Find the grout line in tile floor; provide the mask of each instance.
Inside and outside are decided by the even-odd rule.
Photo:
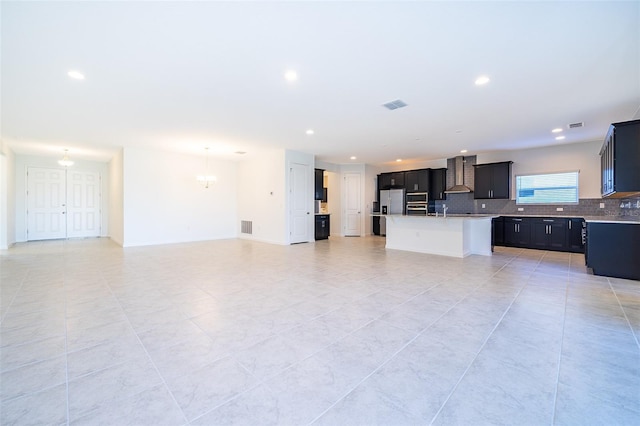
[[[312,357],[340,341],[344,340],[354,333],[377,321],[387,313],[382,313],[381,315],[372,319],[361,326],[354,329],[339,339],[331,342],[314,352],[279,371],[272,376],[268,376],[263,379],[256,378],[257,384],[231,397],[204,413],[192,420],[195,421],[205,416],[231,401],[239,398],[262,384],[271,390],[267,382],[276,375],[281,374],[296,367],[300,363]],[[311,424],[321,417],[328,411],[370,377],[378,371],[398,354],[414,341],[425,331],[465,299],[478,288],[484,284],[484,282],[469,291],[467,295],[449,308],[442,315],[435,319],[419,333],[418,333],[404,345],[386,359],[375,369],[369,374],[354,385],[352,389],[348,390],[344,395],[339,398],[324,411],[308,424]],[[281,330],[277,335],[304,324],[309,323],[340,309],[338,306],[337,308],[309,319],[300,324],[294,326],[290,328]],[[444,282],[439,282],[412,297],[399,305],[398,307],[408,303],[419,296],[428,292],[431,290],[444,284]],[[375,294],[380,293],[385,290],[377,290],[355,300],[363,300]],[[497,271],[493,274],[496,274],[512,261],[511,259]],[[239,361],[238,362],[246,371],[246,367]],[[271,337],[270,336],[257,343],[265,341]]]
[[[531,275],[541,263],[544,256],[541,256],[535,268],[530,272],[525,283],[518,291],[495,325],[480,346],[480,347],[459,378],[444,401],[440,406],[438,410],[428,424],[433,424],[440,414],[450,399],[481,352],[485,345],[511,308],[514,302],[515,302],[522,291],[527,285],[526,283]],[[511,263],[512,260],[508,262]]]
[[[557,407],[557,399],[560,375],[561,368],[562,364],[562,356],[564,344],[564,338],[566,322],[566,316],[567,302],[569,290],[569,278],[571,271],[571,261],[573,256],[570,255],[568,271],[567,272],[567,280],[565,290],[563,313],[563,320],[561,338],[561,343],[559,348],[558,359],[558,364],[556,372],[556,376],[553,399],[552,415],[551,424],[555,424],[556,411]]]
[[[618,295],[609,278],[607,278],[607,282],[616,299],[617,302],[623,314],[627,324],[628,325],[632,335],[634,336],[634,339],[640,350],[640,343],[634,329],[631,324],[631,323],[623,306],[619,299]]]
[[[418,333],[404,345],[386,359],[375,369],[357,383],[349,390],[315,418],[308,424],[313,424],[356,389],[363,383],[387,364],[431,327],[448,313],[470,296],[476,290],[486,283],[487,279],[473,288],[462,298],[448,309],[441,315],[435,319],[421,331]],[[509,309],[507,308],[493,329],[489,334],[469,365],[460,378],[459,383],[462,379],[484,345]],[[457,382],[447,398],[430,423],[437,417],[437,415],[444,406],[457,386]],[[514,257],[494,273],[492,276],[496,275],[510,263],[513,261]],[[516,295],[511,303],[518,297]],[[431,288],[434,288],[442,284],[439,284]],[[429,290],[425,290],[422,294]],[[518,293],[522,290],[523,286]],[[417,294],[414,298],[418,296]]]
[[[130,329],[132,330],[138,342],[144,351],[147,359],[151,364],[162,381],[163,385],[168,392],[176,406],[180,411],[186,424],[190,423],[184,411],[178,402],[170,388],[167,384],[165,377],[162,375],[155,362],[149,353],[146,346],[143,343],[138,334],[138,333],[131,323],[130,319],[123,307],[120,300],[113,291],[113,289],[102,273],[100,275],[102,280],[109,290],[111,294],[117,302],[120,309],[125,317]],[[139,394],[145,391],[147,389],[144,389],[135,394]],[[70,418],[68,416],[66,421],[70,422]],[[89,373],[93,375],[96,371]],[[85,417],[82,414],[79,418]],[[105,368],[110,368],[113,366],[109,366]]]
[[[533,301],[533,311],[527,311],[523,317],[514,318],[518,321],[521,318],[525,321],[524,323],[543,330],[548,321],[537,322],[536,317],[540,309],[545,309],[546,303],[553,303],[553,312],[555,312],[553,323],[554,349],[559,342],[559,352],[556,359],[556,350],[546,351],[546,365],[544,416],[536,416],[540,423],[567,423],[567,419],[577,422],[576,419],[594,420],[585,409],[591,407],[579,405],[590,400],[598,404],[601,399],[603,408],[592,408],[601,414],[616,414],[608,418],[615,424],[629,424],[630,413],[638,412],[638,398],[633,395],[632,381],[638,378],[638,369],[631,363],[639,354],[638,334],[635,328],[637,308],[640,306],[636,286],[637,283],[587,276],[580,262],[581,255],[569,255],[549,252],[503,249],[493,262],[484,258],[471,258],[462,262],[423,258],[431,262],[428,267],[431,267],[431,263],[436,266],[432,269],[425,269],[433,281],[424,280],[421,272],[419,274],[397,274],[393,280],[386,282],[385,279],[403,271],[399,265],[407,265],[416,260],[416,256],[388,251],[384,257],[379,255],[384,249],[380,250],[375,241],[365,247],[374,247],[368,253],[374,253],[366,258],[355,258],[360,264],[352,268],[339,256],[348,254],[352,247],[360,247],[336,238],[331,249],[336,248],[337,252],[330,253],[322,250],[314,252],[310,247],[297,247],[294,249],[283,249],[284,257],[267,256],[256,247],[257,258],[255,260],[261,265],[262,260],[277,260],[275,263],[270,265],[275,271],[270,274],[256,273],[255,271],[240,271],[240,275],[236,279],[232,269],[226,267],[203,268],[204,273],[215,274],[218,271],[224,272],[218,281],[209,281],[216,285],[200,284],[199,271],[186,270],[185,278],[192,279],[193,281],[181,281],[180,272],[172,273],[171,265],[178,265],[184,260],[183,247],[174,247],[127,250],[127,258],[124,261],[118,257],[110,261],[103,262],[98,269],[92,264],[91,254],[80,256],[79,274],[65,275],[64,283],[57,281],[49,288],[48,282],[54,282],[47,278],[47,274],[60,272],[57,258],[59,252],[70,259],[86,247],[69,243],[69,249],[59,250],[60,246],[40,245],[31,250],[21,250],[16,258],[22,262],[15,268],[12,275],[6,275],[8,278],[6,295],[11,295],[10,302],[6,300],[5,311],[2,319],[3,330],[11,330],[17,326],[22,327],[22,323],[31,326],[32,320],[27,317],[42,311],[43,315],[34,315],[35,320],[59,315],[60,312],[54,312],[52,304],[32,303],[31,300],[50,300],[58,304],[56,311],[63,307],[58,303],[59,297],[49,299],[49,294],[54,295],[57,287],[58,290],[62,284],[64,287],[65,298],[59,301],[64,303],[64,322],[56,319],[56,324],[64,326],[64,342],[61,333],[57,335],[52,334],[62,330],[60,326],[48,327],[44,331],[56,338],[60,348],[64,348],[65,355],[64,365],[61,358],[57,361],[59,378],[66,377],[66,393],[59,380],[57,385],[50,385],[51,381],[41,388],[25,387],[20,393],[12,392],[5,395],[5,399],[2,402],[15,411],[16,407],[26,407],[34,402],[46,399],[54,402],[59,399],[58,411],[60,413],[60,421],[66,411],[66,424],[91,420],[93,410],[85,411],[90,405],[78,405],[82,401],[74,400],[77,387],[73,385],[73,381],[128,362],[120,357],[104,358],[109,363],[108,367],[102,367],[105,363],[97,363],[94,367],[98,367],[99,369],[86,370],[86,368],[77,372],[82,374],[71,377],[72,386],[69,386],[70,375],[74,375],[76,360],[67,349],[71,348],[73,352],[102,345],[93,339],[73,338],[72,332],[76,323],[83,332],[88,325],[78,323],[77,312],[89,312],[84,310],[93,305],[79,305],[85,301],[99,295],[98,288],[101,292],[108,289],[101,298],[109,294],[115,299],[111,309],[118,312],[113,318],[125,317],[114,321],[121,321],[122,329],[133,330],[136,347],[141,346],[144,351],[140,351],[140,361],[144,355],[147,365],[145,368],[157,376],[153,378],[154,388],[157,392],[163,391],[164,410],[174,410],[174,406],[180,409],[180,413],[176,409],[173,422],[177,424],[203,423],[204,416],[210,415],[224,405],[228,405],[207,418],[221,420],[223,417],[219,417],[233,412],[237,416],[243,404],[256,402],[253,399],[257,395],[268,396],[273,393],[278,422],[286,422],[287,404],[292,401],[285,398],[283,401],[285,404],[278,407],[280,402],[277,383],[282,383],[281,381],[274,382],[275,388],[270,386],[272,384],[271,379],[294,368],[300,363],[314,356],[338,342],[347,341],[357,332],[377,321],[385,323],[382,329],[375,328],[376,336],[379,330],[394,330],[387,325],[396,327],[414,334],[406,333],[410,341],[400,342],[399,349],[378,353],[377,362],[371,364],[362,372],[366,377],[360,375],[353,376],[349,381],[336,387],[329,400],[309,412],[310,420],[307,418],[301,424],[314,423],[327,424],[327,418],[332,423],[346,418],[357,419],[364,419],[368,411],[375,412],[375,406],[366,406],[366,400],[361,399],[364,394],[358,392],[358,389],[374,389],[369,387],[370,382],[376,382],[372,379],[373,374],[380,373],[380,370],[386,371],[385,365],[395,365],[393,358],[398,358],[402,351],[410,351],[409,345],[433,328],[438,321],[457,307],[455,318],[463,319],[465,328],[467,322],[475,323],[476,321],[463,318],[472,318],[478,307],[480,312],[491,312],[490,318],[494,324],[483,322],[482,333],[486,333],[484,338],[475,340],[463,360],[457,364],[461,368],[452,370],[452,373],[447,378],[450,382],[442,390],[437,400],[430,401],[434,405],[420,417],[413,418],[428,424],[430,418],[432,423],[442,423],[442,420],[450,421],[451,408],[460,407],[461,400],[459,398],[463,394],[468,396],[467,384],[476,383],[478,371],[471,366],[485,362],[482,353],[485,352],[490,357],[486,359],[498,359],[488,353],[496,354],[489,350],[494,348],[491,338],[500,334],[508,343],[510,334],[502,334],[502,330],[496,331],[500,325],[509,323],[509,328],[514,329],[515,324],[506,316],[511,312],[516,312],[516,304],[520,301],[518,309]],[[161,354],[164,348],[182,344],[184,338],[165,339],[164,334],[159,333],[156,346],[144,346],[142,338],[149,343],[144,332],[151,329],[163,330],[165,323],[175,322],[171,318],[163,319],[159,317],[160,321],[149,321],[145,317],[137,318],[146,311],[163,315],[163,304],[155,304],[157,291],[159,301],[166,298],[177,309],[177,313],[182,312],[185,320],[199,330],[197,333],[202,336],[204,329],[194,322],[194,318],[201,314],[182,306],[184,299],[180,297],[189,293],[196,305],[199,304],[199,289],[205,292],[210,303],[224,305],[225,310],[236,311],[236,305],[243,312],[253,303],[262,310],[251,317],[260,321],[272,314],[269,309],[273,306],[274,312],[284,311],[299,303],[312,302],[309,306],[313,308],[306,313],[307,306],[298,307],[298,313],[305,313],[305,315],[294,315],[286,318],[282,325],[268,326],[254,336],[261,339],[259,341],[253,339],[238,341],[237,343],[248,346],[257,345],[274,336],[284,336],[289,329],[316,321],[320,324],[324,316],[374,295],[371,304],[358,304],[358,306],[376,307],[371,312],[376,318],[369,316],[350,319],[351,322],[344,322],[343,332],[332,337],[328,344],[322,340],[323,347],[316,349],[316,345],[313,347],[314,352],[300,359],[297,358],[284,368],[285,363],[277,364],[277,368],[255,370],[250,363],[245,363],[245,359],[233,347],[221,347],[237,366],[238,374],[248,379],[244,386],[237,388],[238,393],[225,393],[194,411],[177,403],[176,397],[181,390],[168,387],[172,370],[163,366],[161,361],[150,356],[154,352],[153,347],[158,347]],[[589,315],[591,306],[609,306],[612,309],[608,311],[617,319],[617,330],[627,332],[630,328],[633,335],[624,338],[626,352],[620,354],[623,355],[629,372],[622,371],[626,375],[587,377],[588,383],[574,380],[565,383],[571,367],[566,363],[577,347],[580,351],[580,343],[568,345],[574,336],[580,337],[573,328],[569,328],[569,309],[576,306],[586,310],[581,315]],[[44,333],[24,333],[25,338],[31,335],[30,341],[12,338],[5,341],[12,350],[10,362],[5,365],[11,369],[3,371],[3,379],[5,372],[39,363],[44,360],[52,360],[60,355],[52,356],[49,351],[41,353],[46,359],[25,358],[27,364],[15,364],[14,354],[19,355],[30,348],[41,348],[37,343],[43,340]],[[387,314],[396,311],[420,310],[420,302],[417,305],[402,307],[421,296],[425,300],[429,299],[423,295],[438,288],[443,290],[436,290],[434,301],[436,307],[441,301],[447,310],[433,320],[429,319],[438,312],[416,321],[404,316],[384,317]],[[146,386],[147,382],[139,382],[143,390],[137,388],[130,388],[126,395],[116,392],[103,394],[106,396],[102,402],[94,398],[92,403],[98,403],[100,407],[95,414],[108,416],[111,408],[117,408],[111,404],[120,405],[120,402],[144,401],[150,388]],[[482,300],[475,301],[474,294],[480,296],[498,295],[500,303],[492,308],[488,305],[476,304]],[[382,264],[385,272],[383,280],[373,278],[369,264]],[[198,368],[208,369],[220,356],[218,351],[200,359],[206,366]],[[132,290],[131,299],[143,301],[148,297],[151,304],[140,305],[145,307],[138,313],[138,306],[133,310],[130,302],[129,290]],[[134,421],[133,417],[122,417],[130,414],[124,409],[117,410],[119,416],[108,421]],[[294,290],[294,296],[274,300],[272,297],[278,295],[281,290]],[[316,259],[331,260],[328,265],[332,267],[334,272],[329,274],[326,267],[323,269]],[[200,323],[209,330],[203,337],[217,341],[215,329],[207,328],[204,322]],[[616,404],[611,396],[624,395],[628,399],[628,404]],[[610,386],[616,386],[616,379],[625,385],[623,393],[610,390]],[[79,293],[77,297],[74,293],[76,289],[83,291],[85,277],[89,285],[86,295]],[[535,408],[537,405],[526,400],[518,401],[517,404],[523,404],[523,408]],[[90,275],[96,272],[101,276],[100,284],[94,285]],[[289,259],[298,255],[310,257],[302,257],[303,263],[299,266]],[[604,337],[609,327],[607,322],[595,323],[595,327],[602,327]],[[573,400],[570,391],[582,392],[583,400]],[[225,297],[230,288],[244,293],[233,297]],[[470,419],[482,419],[480,410],[474,418],[472,411],[466,413],[468,422]],[[453,282],[456,291],[450,295],[445,295],[449,283]],[[83,409],[81,416],[72,420],[71,416],[77,408]],[[490,375],[481,376],[483,380],[488,380],[489,385],[499,386],[498,382],[492,382]],[[323,357],[318,358],[330,367],[328,371],[332,374],[333,364]],[[518,368],[535,365],[524,361],[513,365]],[[378,424],[388,424],[389,418],[383,423],[383,417],[369,417],[369,419],[377,419]],[[607,305],[599,305],[598,299],[602,293],[609,299],[603,300]],[[510,412],[512,417],[502,417],[502,420],[510,419],[515,422],[519,417],[513,417],[513,412],[506,410],[502,414]],[[397,288],[400,292],[390,300],[385,300],[387,294],[395,294],[394,289]],[[231,417],[236,421],[243,420],[249,424],[249,417]],[[19,372],[9,375],[13,380],[20,380]],[[515,334],[511,334],[520,343],[518,328],[515,328]],[[198,265],[198,262],[206,256],[197,255],[194,265]],[[175,263],[165,263],[170,256],[175,256]],[[102,310],[108,305],[102,303],[94,305]],[[102,329],[91,330],[87,336],[92,336]],[[469,410],[483,409],[470,403]],[[408,414],[420,416],[419,411],[407,411]],[[263,304],[263,297],[276,303]],[[333,317],[328,317],[326,322],[335,325]],[[240,398],[241,405],[228,403]],[[219,247],[237,247],[237,245],[220,244]],[[616,303],[610,295],[607,295],[607,289],[616,297]],[[89,351],[87,354],[99,353],[103,349],[97,348],[97,351]],[[588,351],[584,352],[585,360],[591,358]],[[252,407],[255,413],[260,413],[259,406]],[[312,316],[316,310],[315,304],[319,305],[317,311],[322,313]],[[393,407],[395,410],[402,410],[408,406]],[[577,305],[568,305],[568,297]],[[302,273],[299,283],[296,275],[298,272]],[[459,271],[448,268],[462,266]],[[394,386],[385,389],[394,393]],[[379,396],[372,401],[383,402]],[[406,286],[398,286],[396,284],[403,284],[406,276]],[[265,384],[256,394],[255,389]],[[138,281],[142,277],[146,277],[147,281]],[[616,312],[622,310],[624,318]],[[187,413],[194,418],[191,420],[185,415]],[[215,255],[219,250],[209,250]],[[56,391],[48,391],[51,388],[58,387]],[[481,398],[476,400],[491,404]],[[494,407],[501,407],[499,400]],[[385,410],[377,411],[384,416]],[[59,407],[61,404],[66,402],[66,407]],[[293,269],[287,272],[287,267],[291,266]],[[231,286],[223,282],[230,280]],[[570,293],[575,289],[581,293]],[[439,330],[440,335],[449,336]],[[574,318],[572,324],[581,318]],[[246,303],[242,300],[249,295]],[[473,308],[468,312],[464,307]],[[564,282],[564,292],[560,291]],[[48,399],[55,394],[56,399]],[[605,409],[616,410],[610,413]],[[284,278],[275,280],[279,275]],[[25,346],[32,342],[36,345]],[[531,362],[536,362],[534,358],[530,358]],[[302,374],[308,374],[306,368]],[[252,297],[254,290],[257,297]],[[304,273],[306,267],[310,272]],[[362,324],[361,320],[369,320]],[[598,380],[595,385],[591,381]],[[376,420],[368,420],[376,424]],[[32,371],[31,369],[25,369],[26,372]],[[559,383],[559,377],[564,381]],[[528,386],[525,379],[524,386]],[[166,380],[163,374],[168,375]],[[477,264],[481,269],[476,269]],[[424,286],[419,281],[425,282]],[[519,310],[518,315],[523,315]],[[346,265],[346,269],[340,268]],[[179,298],[171,300],[175,296]],[[584,324],[590,326],[590,322]],[[160,278],[158,282],[153,281]],[[153,310],[146,309],[147,306]]]

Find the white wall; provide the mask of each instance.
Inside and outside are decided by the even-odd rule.
[[[15,241],[15,185],[14,156],[12,151],[7,147],[0,143],[0,237],[0,249],[8,249]]]
[[[0,174],[0,178],[3,182],[0,197],[2,200],[3,218],[0,233],[0,239],[1,243],[0,248],[7,249],[16,242],[16,205],[15,154],[10,148],[3,143],[2,148],[3,164],[4,162],[3,170]]]
[[[123,151],[121,148],[115,156],[111,160],[109,164],[109,227],[109,235],[112,240],[122,246],[124,243],[124,207],[123,202],[124,198],[123,175]]]
[[[285,150],[274,149],[263,152],[256,158],[244,160],[238,163],[237,176],[237,213],[237,221],[233,224],[240,238],[278,244],[288,244],[286,200],[285,165]],[[252,221],[253,225],[253,234],[240,234],[240,224],[241,220]]]
[[[381,171],[378,173],[398,171],[413,170],[428,168],[447,168],[447,159],[437,159],[439,160],[417,161],[407,161],[390,163],[379,167]]]
[[[522,174],[556,172],[579,170],[579,198],[601,198],[600,189],[600,159],[599,154],[602,144],[601,140],[587,143],[566,144],[555,146],[522,150],[504,151],[481,154],[477,154],[477,164],[505,161],[513,161],[512,170],[513,176]],[[515,179],[512,179],[512,194],[515,199]]]
[[[205,172],[205,155],[198,156],[135,148],[125,148],[123,154],[123,201],[124,247],[231,238],[236,238],[237,196],[237,166],[235,162],[210,159],[210,172],[217,177],[217,182],[206,188],[196,180],[196,176]]]
[[[37,167],[59,169],[65,169],[56,162],[61,158],[57,157],[47,157],[23,155],[15,155],[15,162],[15,242],[23,242],[27,240],[27,222],[26,211],[27,203],[26,192],[27,188],[26,175],[28,167]],[[109,196],[109,169],[107,163],[88,161],[73,159],[74,163],[73,168],[77,170],[100,173],[101,179],[101,236],[108,236]]]

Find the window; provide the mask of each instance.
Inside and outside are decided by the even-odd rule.
[[[579,171],[572,172],[541,174],[537,174],[516,176],[516,204],[578,204],[578,181]]]

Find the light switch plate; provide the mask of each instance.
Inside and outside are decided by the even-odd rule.
[[[603,208],[605,208],[605,203],[599,203],[599,207],[602,209]]]
[[[483,209],[487,207],[485,206],[487,205],[483,204],[481,206]]]
[[[561,212],[564,210],[563,207],[558,207],[557,206],[556,211]]]
[[[517,211],[524,211],[524,208],[520,207],[519,208],[518,206]]]

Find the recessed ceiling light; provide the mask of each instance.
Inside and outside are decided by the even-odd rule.
[[[462,130],[458,129],[459,130],[455,130],[455,133],[460,134],[458,133],[462,133]]]
[[[490,80],[487,76],[480,76],[475,80],[475,84],[478,85],[484,85],[491,81]]]
[[[291,82],[299,80],[298,79],[298,75],[296,71],[292,70],[289,70],[285,72],[284,76],[287,81],[291,81]]]
[[[469,151],[465,149],[464,149],[459,152],[461,153],[466,153]]]
[[[401,162],[402,160],[403,159],[400,158],[396,159],[396,162]]]
[[[69,77],[80,80],[84,80],[85,78],[85,76],[81,73],[79,71],[71,70],[67,73]]]
[[[351,160],[355,160],[358,158],[355,156],[351,156],[350,158]]]
[[[312,135],[314,134],[314,130],[312,129],[308,129],[307,131],[306,129],[306,134],[308,135]]]
[[[234,153],[239,155],[243,155],[246,154],[246,151],[235,151]]]
[[[552,131],[552,133],[558,133],[563,131],[563,129],[561,128],[554,128]]]
[[[554,139],[559,140],[561,140],[565,139],[565,136],[558,136]]]

